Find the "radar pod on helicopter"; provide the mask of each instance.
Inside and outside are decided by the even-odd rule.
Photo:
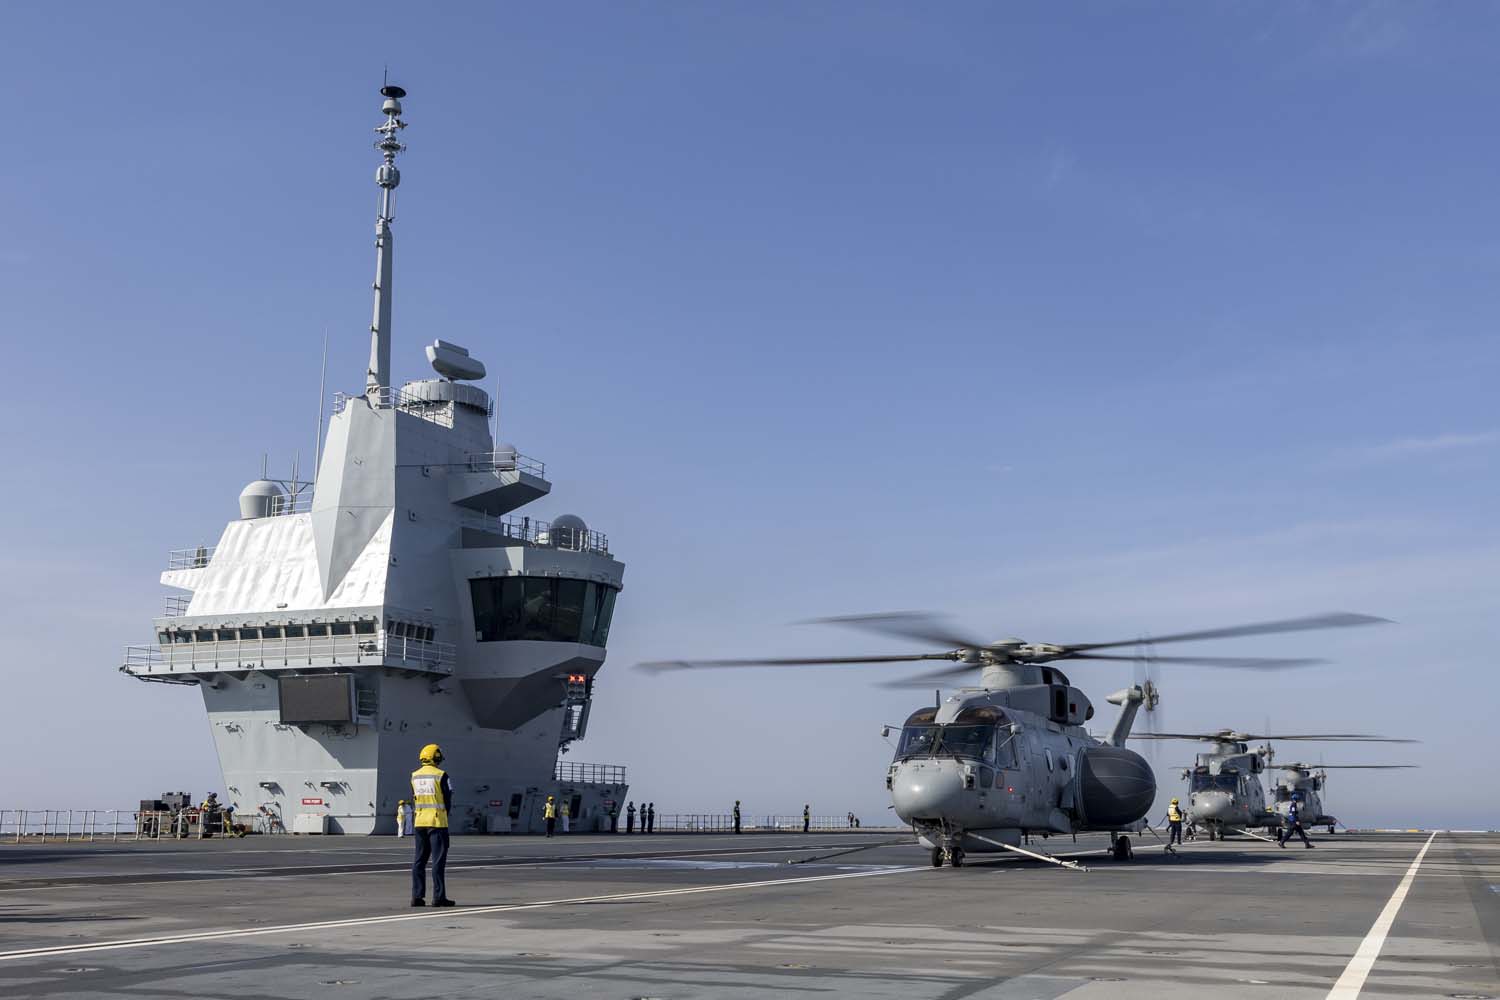
[[[1418,741],[1370,734],[1339,733],[1259,734],[1225,729],[1207,733],[1142,733],[1129,736],[1135,740],[1184,740],[1214,743],[1213,751],[1197,755],[1194,765],[1180,772],[1189,783],[1189,800],[1185,811],[1190,824],[1204,829],[1211,840],[1231,830],[1244,832],[1252,828],[1279,828],[1294,796],[1290,793],[1282,796],[1282,783],[1276,784],[1276,801],[1268,803],[1259,775],[1275,760],[1271,740],[1339,742],[1413,743]],[[1305,825],[1335,825],[1337,820],[1322,815],[1322,804],[1304,794],[1295,796]],[[1300,771],[1304,765],[1285,765],[1286,770]],[[1261,746],[1251,749],[1250,742],[1267,741]],[[1307,791],[1300,785],[1290,792]],[[1321,789],[1321,778],[1315,782]]]
[[[1083,726],[1095,713],[1089,699],[1053,664],[1066,660],[1139,661],[1139,657],[1104,650],[1375,624],[1386,619],[1339,613],[1105,642],[1064,644],[1032,643],[1014,637],[984,643],[928,613],[902,612],[817,619],[811,623],[832,624],[943,646],[941,651],[866,655],[655,661],[637,665],[645,670],[894,663],[927,660],[950,661],[951,665],[887,684],[891,686],[927,686],[934,681],[968,677],[979,682],[909,714],[885,777],[897,816],[912,827],[919,843],[930,849],[933,865],[962,865],[967,852],[1009,851],[1071,867],[1078,865],[1020,847],[1025,837],[1094,831],[1110,833],[1112,856],[1123,861],[1133,854],[1128,833],[1140,832],[1156,795],[1156,781],[1147,761],[1125,745],[1139,709],[1154,710],[1160,695],[1148,679],[1108,697],[1122,709],[1108,740],[1094,737]],[[1321,660],[1192,656],[1152,657],[1152,662],[1262,670],[1307,666]]]

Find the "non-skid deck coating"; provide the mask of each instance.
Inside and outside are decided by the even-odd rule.
[[[448,883],[458,909],[407,908],[409,840],[280,838],[140,844],[0,845],[0,997],[393,997],[684,998],[837,997],[1027,1000],[1045,998],[1326,997],[1390,902],[1428,835],[1362,834],[1319,838],[1316,851],[1242,840],[1189,844],[1176,860],[1147,847],[1129,864],[1105,860],[1099,838],[1053,839],[1048,846],[1059,853],[1092,851],[1085,874],[1025,860],[972,858],[965,869],[931,869],[919,847],[887,846],[797,866],[786,861],[892,839],[891,833],[527,838],[455,838]],[[1500,997],[1500,835],[1439,833],[1429,848],[1359,993],[1363,997]]]

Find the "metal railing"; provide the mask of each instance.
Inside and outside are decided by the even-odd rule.
[[[576,783],[618,785],[622,786],[627,784],[626,767],[621,765],[558,761],[555,766],[554,780],[567,783]]]
[[[551,523],[514,515],[496,516],[479,513],[466,513],[461,516],[461,526],[495,534],[527,544],[570,551],[586,551],[609,555],[609,543],[606,534],[593,530],[580,530],[565,526],[554,529]]]
[[[164,605],[164,617],[170,618],[186,616],[192,599],[192,594],[170,594],[165,596]]]
[[[277,803],[265,803],[253,811],[205,813],[202,808],[192,806],[179,810],[79,809],[0,809],[0,843],[84,842],[101,841],[155,841],[188,838],[207,838],[246,834],[284,834],[288,832]],[[226,826],[226,820],[232,822],[232,829]]]
[[[90,842],[99,841],[151,841],[193,838],[227,837],[247,833],[286,833],[278,811],[265,807],[247,816],[234,814],[230,825],[230,813],[223,810],[207,813],[197,806],[184,809],[155,811],[119,809],[24,809],[0,810],[0,843]]]
[[[334,393],[332,411],[335,415],[341,412],[354,400],[367,400],[377,408],[385,409],[396,408],[448,429],[454,425],[454,401],[424,398],[395,387],[383,387],[378,389],[354,394],[339,392]],[[485,409],[487,414],[493,413],[493,402],[486,400]]]
[[[312,508],[314,495],[312,489],[306,489],[290,494],[285,494],[275,500],[272,506],[271,516],[278,516],[310,512]]]
[[[489,452],[470,453],[466,458],[466,465],[470,471],[518,471],[545,479],[545,463],[510,449],[502,449]]]
[[[217,546],[209,546],[202,545],[192,548],[169,550],[167,571],[202,568],[206,567],[212,558]]]
[[[732,813],[720,814],[657,814],[655,832],[696,833],[732,833],[734,829]],[[754,817],[742,815],[741,829],[745,832],[802,832],[803,821],[800,814]],[[848,817],[844,815],[824,816],[810,816],[809,830],[822,832],[849,829]],[[623,815],[620,822],[620,830],[624,829]]]
[[[268,669],[335,665],[390,664],[413,666],[432,672],[451,673],[457,660],[454,643],[389,635],[384,630],[366,635],[268,638],[201,642],[135,644],[126,646],[122,671],[139,676],[219,669]]]

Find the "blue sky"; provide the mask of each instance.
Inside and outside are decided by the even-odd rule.
[[[630,764],[637,792],[668,812],[716,809],[739,797],[753,813],[814,808],[885,816],[883,722],[899,721],[922,697],[868,685],[899,667],[654,678],[627,669],[638,659],[889,650],[877,640],[786,624],[809,616],[911,608],[943,609],[983,633],[1072,642],[1348,608],[1397,619],[1396,627],[1220,644],[1205,653],[1327,656],[1335,665],[1285,678],[1168,670],[1163,711],[1171,727],[1317,727],[1419,736],[1419,748],[1289,750],[1283,755],[1423,763],[1419,779],[1349,771],[1330,783],[1332,805],[1349,821],[1499,826],[1500,780],[1447,767],[1478,750],[1497,701],[1497,281],[1500,277],[1492,44],[1500,14],[1486,5],[1349,4],[1011,5],[583,4],[425,9],[365,3],[256,8],[18,4],[7,7],[0,336],[10,373],[1,600],[12,642],[4,744],[49,747],[50,804],[125,805],[167,787],[215,788],[217,769],[197,695],[129,683],[114,672],[120,644],[148,636],[165,549],[214,540],[266,451],[277,470],[312,452],[321,336],[330,330],[329,391],[362,385],[369,306],[378,84],[384,67],[411,92],[397,227],[395,373],[419,375],[421,345],[438,336],[468,345],[501,381],[503,436],[546,461],[556,488],[537,513],[578,512],[606,533],[629,568],[588,740],[577,757]],[[1129,675],[1098,664],[1072,671],[1098,704]],[[0,781],[6,805],[34,786]],[[1165,766],[1192,749],[1158,750]]]

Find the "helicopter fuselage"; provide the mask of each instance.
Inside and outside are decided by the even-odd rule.
[[[1324,775],[1284,770],[1273,786],[1274,801],[1269,806],[1284,826],[1294,798],[1297,803],[1300,823],[1305,827],[1327,827],[1331,834],[1339,823],[1337,818],[1325,812],[1320,793],[1323,787]]]
[[[992,852],[1020,844],[1025,834],[1068,834],[1086,831],[1138,831],[1156,796],[1155,776],[1144,758],[1126,747],[1096,740],[1082,726],[1094,713],[1086,697],[1056,670],[1047,670],[1046,683],[963,690],[935,706],[916,711],[906,720],[886,780],[897,816],[912,826],[923,846],[946,852]]]
[[[1277,817],[1267,809],[1266,798],[1260,775],[1264,769],[1263,757],[1240,744],[1222,744],[1219,752],[1198,755],[1195,766],[1183,772],[1189,783],[1188,819],[1193,823],[1221,836],[1225,830],[1280,825]]]

